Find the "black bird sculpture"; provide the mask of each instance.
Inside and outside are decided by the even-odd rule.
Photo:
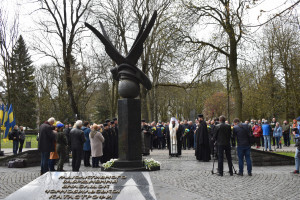
[[[154,12],[148,24],[145,29],[147,17],[144,18],[142,25],[134,42],[126,58],[121,55],[118,51],[112,44],[102,24],[99,20],[102,34],[95,28],[89,24],[85,22],[85,26],[89,28],[100,40],[104,44],[106,52],[110,57],[118,66],[114,67],[110,70],[115,80],[119,81],[119,87],[118,91],[121,97],[126,98],[135,98],[139,95],[140,89],[139,84],[142,84],[149,91],[152,87],[151,82],[147,76],[138,68],[136,66],[138,60],[142,54],[143,50],[143,44],[147,38],[155,22],[157,15],[157,11]]]

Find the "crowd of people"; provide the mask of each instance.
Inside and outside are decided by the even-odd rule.
[[[182,150],[191,149],[195,149],[195,155],[197,160],[207,162],[213,157],[218,158],[218,165],[219,175],[223,176],[223,159],[224,151],[227,158],[230,174],[233,175],[232,166],[232,161],[230,152],[232,147],[237,147],[239,162],[239,171],[238,175],[243,175],[243,168],[244,158],[246,159],[248,171],[248,175],[252,176],[252,165],[250,157],[251,146],[256,145],[256,149],[261,147],[265,150],[273,151],[271,145],[275,148],[282,148],[283,145],[287,147],[291,146],[291,140],[293,139],[297,148],[295,155],[296,170],[292,173],[299,173],[299,142],[300,118],[294,119],[290,125],[286,119],[281,125],[274,117],[269,123],[267,119],[257,120],[252,119],[243,123],[237,118],[231,124],[226,120],[224,116],[206,121],[201,113],[194,122],[185,120],[181,121],[172,117],[170,122],[147,123],[142,119],[142,137],[143,147],[150,147],[148,148],[143,148],[143,155],[149,155],[151,149],[162,149],[169,148],[169,156],[180,156]],[[283,137],[284,144],[281,143]]]
[[[263,147],[266,150],[272,151],[271,145],[278,148],[282,148],[281,137],[284,137],[284,146],[290,146],[292,137],[297,142],[299,137],[300,121],[294,120],[291,125],[285,120],[282,125],[273,118],[270,123],[266,119],[258,120],[252,120],[242,123],[239,119],[235,119],[230,125],[224,116],[206,121],[201,113],[194,122],[185,120],[181,121],[173,117],[171,118],[170,122],[152,122],[147,124],[145,120],[141,120],[141,137],[142,155],[147,156],[155,149],[168,149],[170,157],[177,157],[181,155],[183,150],[195,150],[196,159],[200,161],[207,162],[213,158],[218,159],[218,175],[223,176],[223,156],[225,151],[229,168],[230,175],[234,174],[231,156],[231,148],[237,146],[237,150],[239,161],[239,171],[238,175],[243,175],[244,159],[246,159],[248,175],[252,176],[252,165],[250,157],[251,145],[255,144],[257,148]],[[72,153],[72,171],[79,171],[82,158],[85,167],[99,167],[99,162],[104,163],[113,158],[118,158],[118,122],[116,118],[112,120],[106,120],[104,124],[99,125],[95,124],[91,125],[88,121],[83,122],[79,120],[72,126],[71,124],[65,125],[60,122],[55,122],[55,118],[51,118],[41,125],[39,135],[39,149],[42,153],[41,170],[42,174],[48,171],[54,171],[54,164],[57,160],[57,171],[63,171],[64,162],[68,159],[70,152]],[[299,158],[295,155],[296,167],[295,173],[299,173]],[[90,157],[92,157],[92,164],[90,164]],[[299,152],[297,148],[296,153]]]
[[[39,142],[38,147],[41,154],[41,175],[49,171],[64,171],[63,167],[65,162],[69,160],[70,152],[72,156],[72,171],[79,171],[82,158],[85,167],[99,168],[99,162],[104,163],[113,158],[118,158],[118,122],[116,117],[112,121],[108,120],[103,124],[95,124],[91,125],[88,121],[83,122],[79,119],[72,127],[72,124],[65,125],[58,121],[56,122],[54,118],[50,118],[49,120],[43,123],[40,127],[38,139]],[[57,163],[57,169],[54,168],[56,161]],[[90,159],[92,156],[92,165]]]

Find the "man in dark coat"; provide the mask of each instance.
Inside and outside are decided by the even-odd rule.
[[[225,124],[225,118],[224,116],[220,116],[219,118],[220,124],[216,125],[214,136],[213,138],[216,142],[218,146],[218,169],[219,173],[218,174],[219,176],[223,176],[223,168],[224,150],[226,155],[226,156],[228,163],[229,168],[229,172],[231,176],[233,175],[233,171],[231,153],[231,146],[230,142],[231,138],[231,126],[227,124]]]
[[[110,128],[112,143],[112,158],[118,158],[118,136],[116,130],[114,121],[111,121],[111,128]]]
[[[197,160],[207,162],[211,159],[210,155],[210,151],[208,134],[207,125],[202,114],[199,114],[198,117],[199,123],[198,128],[196,132],[197,147],[195,152],[196,158]]]
[[[150,155],[150,148],[151,136],[151,132],[148,126],[147,124],[146,126],[145,120],[141,120],[141,137],[142,141],[141,139],[142,145],[142,154],[143,156],[147,156]]]
[[[86,140],[85,137],[83,130],[81,130],[83,124],[81,120],[77,120],[75,124],[75,128],[72,129],[70,133],[71,142],[72,154],[72,171],[77,172],[78,172],[80,167],[82,158],[83,150],[83,146]]]
[[[108,161],[112,158],[112,144],[111,144],[112,142],[110,129],[107,123],[104,123],[103,126],[104,126],[104,130],[103,130],[102,134],[105,140],[103,146],[104,144],[103,149],[103,155],[100,159],[101,163],[104,163]]]
[[[15,125],[12,131],[11,130],[11,134],[13,139],[13,151],[14,155],[17,155],[19,143],[21,132],[19,130],[17,125]]]
[[[50,118],[49,120],[43,123],[40,127],[39,131],[38,148],[41,153],[41,175],[49,171],[48,163],[50,155],[50,152],[54,152],[55,150],[54,142],[55,138],[55,133],[54,135],[52,127],[55,121],[55,119],[54,118]]]
[[[117,155],[119,155],[118,153],[119,145],[118,147],[119,143],[119,139],[118,136],[119,138],[118,131],[118,122],[117,118],[113,118],[114,123],[115,137],[115,142],[114,140],[115,144],[115,156],[116,158],[120,157]]]
[[[176,133],[178,140],[178,144],[177,142],[178,146],[178,155],[180,156],[182,153],[182,147],[183,135],[185,130],[183,125],[179,124],[182,122],[179,120],[178,119],[179,126],[178,131]]]

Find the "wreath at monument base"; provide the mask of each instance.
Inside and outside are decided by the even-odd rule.
[[[151,171],[161,170],[160,169],[161,163],[151,158],[152,159],[145,159],[143,160],[143,164],[146,170]],[[105,171],[109,171],[113,168],[115,161],[119,160],[117,159],[112,159],[110,160],[105,163],[104,162],[102,166]]]

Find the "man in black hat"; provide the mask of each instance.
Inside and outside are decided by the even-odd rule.
[[[205,122],[203,114],[199,114],[198,117],[199,122],[198,127],[196,131],[196,148],[195,152],[196,158],[197,160],[207,162],[211,159],[210,154],[210,150],[208,133],[207,126],[206,122]]]
[[[105,122],[106,124],[107,122],[109,129],[111,125],[111,120],[110,119],[106,119]]]
[[[108,161],[112,158],[112,136],[110,132],[109,127],[107,123],[104,123],[103,126],[104,128],[102,134],[105,140],[104,143],[103,151],[103,155],[100,160],[102,164],[103,163],[104,163]]]

